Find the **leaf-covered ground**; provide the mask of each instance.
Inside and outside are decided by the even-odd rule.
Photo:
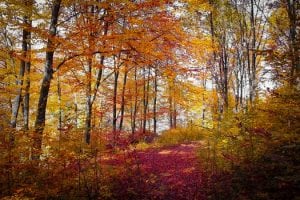
[[[122,168],[115,182],[114,190],[116,191],[115,196],[116,199],[194,199],[204,199],[203,192],[201,191],[202,179],[202,172],[198,169],[201,169],[197,160],[196,151],[201,144],[197,142],[192,143],[176,145],[169,147],[147,149],[143,151],[133,151],[129,153],[117,156],[104,162],[108,164]]]

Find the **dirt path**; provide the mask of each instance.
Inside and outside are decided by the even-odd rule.
[[[146,174],[151,175],[156,178],[156,182],[160,188],[167,190],[167,195],[163,198],[174,199],[202,199],[200,195],[201,193],[201,170],[200,172],[196,156],[196,151],[200,144],[195,142],[194,143],[184,144],[158,149],[153,149],[143,152],[138,152],[138,159],[142,168]]]
[[[124,169],[118,176],[120,182],[117,185],[115,189],[120,196],[115,197],[117,198],[128,199],[141,199],[188,200],[205,199],[202,190],[202,175],[197,158],[196,152],[201,143],[197,142],[191,142],[193,143],[175,145],[170,147],[156,148],[149,149],[142,151],[135,151],[112,158],[106,161],[106,164]]]

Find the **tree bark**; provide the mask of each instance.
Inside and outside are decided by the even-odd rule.
[[[144,78],[143,76],[144,80],[143,95],[143,125],[142,123],[143,131],[144,135],[146,132],[147,115],[147,114],[149,98],[149,92],[150,76],[150,67],[149,67],[147,77],[147,82],[146,79],[145,75],[146,76],[145,72],[146,74],[146,69],[144,68]]]
[[[153,130],[154,134],[157,134],[157,99],[158,87],[157,80],[158,72],[157,67],[155,67],[154,76],[154,92],[153,107]]]
[[[59,110],[58,128],[59,132],[59,150],[61,146],[62,128],[62,113],[61,98],[61,90],[60,75],[58,70],[57,75],[57,94],[58,98]]]
[[[169,95],[168,99],[169,105],[169,127],[170,129],[174,128],[173,121],[173,103],[172,90],[173,90],[170,82],[169,85]]]
[[[120,119],[119,130],[122,131],[123,125],[124,116],[125,106],[125,93],[127,80],[127,76],[128,72],[126,68],[126,65],[125,67],[124,77],[123,81],[122,92],[121,109],[121,114]]]
[[[174,99],[173,104],[173,128],[175,128],[176,130],[177,126],[177,112],[176,103]]]
[[[75,126],[77,130],[79,124],[78,123],[78,106],[76,93],[75,92],[74,99],[74,105],[75,119]]]
[[[17,82],[17,87],[18,87],[17,91],[17,95],[14,100],[12,106],[12,113],[11,126],[12,128],[16,128],[17,123],[17,119],[19,111],[21,101],[22,97],[22,90],[23,82],[25,67],[25,63],[22,59],[21,62],[19,74]],[[13,142],[13,140],[15,139],[11,138]]]
[[[27,50],[25,68],[25,85],[24,104],[24,110],[23,114],[24,118],[24,130],[29,130],[29,120],[30,96],[30,77],[31,59],[31,32],[29,29],[27,36],[27,41],[26,39],[27,45]],[[33,8],[33,0],[30,0],[26,2],[28,2],[30,9],[29,19],[26,19],[26,24],[28,24],[28,28],[31,28],[32,26],[32,20],[30,19],[32,14],[31,12]]]
[[[251,69],[248,70],[252,73],[249,73],[249,87],[250,92],[249,97],[251,106],[253,103],[255,98],[256,84],[256,55],[255,51],[256,47],[256,30],[255,25],[256,25],[255,21],[254,6],[254,0],[252,0],[250,1],[251,5],[251,13],[250,17],[251,33],[252,36],[251,41],[251,50],[252,48],[251,55],[251,65],[247,66]]]
[[[27,131],[28,129],[29,103],[29,88],[30,82],[29,78],[30,64],[30,53],[31,33],[30,29],[31,25],[31,12],[33,4],[34,3],[30,0],[31,1],[25,1],[25,7],[29,7],[30,12],[29,14],[24,16],[23,18],[23,22],[24,26],[22,36],[22,58],[20,62],[20,67],[19,74],[17,82],[18,89],[17,91],[17,95],[14,100],[12,108],[12,112],[11,125],[12,128],[16,128],[20,105],[23,98],[22,97],[22,89],[24,81],[24,75],[26,74],[25,86],[24,105],[24,127]],[[14,139],[14,137],[15,136],[11,135],[10,139],[12,143]]]
[[[300,63],[299,46],[299,42],[300,38],[299,37],[299,32],[297,36],[297,20],[300,21],[297,19],[297,5],[298,9],[300,7],[300,3],[298,1],[298,6],[297,1],[293,0],[286,0],[285,5],[286,3],[286,8],[288,13],[289,23],[289,46],[291,62],[291,76],[290,81],[291,85],[299,84],[296,82],[299,82],[300,80],[297,81],[297,78],[299,78],[300,70]]]
[[[114,81],[113,98],[113,129],[114,135],[117,129],[117,97],[118,85],[119,69],[118,69],[116,61],[115,62]]]
[[[92,101],[91,103],[92,98],[91,93],[91,89],[92,67],[92,57],[88,58],[87,75],[86,93],[86,111],[85,128],[85,142],[88,144],[90,144],[90,136],[91,128],[92,110]]]
[[[224,106],[226,111],[227,111],[229,106],[228,95],[228,75],[229,77],[228,72],[228,57],[227,50],[225,44],[226,46],[226,41],[224,41],[224,53],[223,68],[224,84],[223,82],[224,92]]]
[[[87,84],[86,93],[87,97],[86,108],[87,109],[85,125],[85,142],[90,145],[90,136],[92,120],[92,116],[93,104],[96,98],[102,77],[103,71],[103,66],[105,57],[101,54],[100,61],[100,68],[97,73],[96,81],[94,90],[92,96],[91,84],[92,86],[92,63],[93,55],[90,55],[90,57],[88,61],[87,79]],[[103,35],[107,35],[108,29],[108,23],[104,22],[104,31]],[[91,31],[89,40],[90,42],[90,46],[92,46],[94,42],[92,38],[92,34],[93,34]],[[95,10],[94,6],[92,6],[90,12],[94,15]],[[95,17],[97,16],[92,16]]]
[[[135,133],[136,127],[136,118],[138,106],[138,90],[137,75],[137,67],[135,66],[134,78],[135,84],[135,93],[134,97],[135,95],[134,105],[131,123],[132,133],[133,134]]]
[[[202,109],[202,126],[205,127],[205,122],[206,114],[205,116],[206,112],[206,99],[204,90],[205,92],[206,90],[206,81],[204,76],[202,81],[203,91],[204,89],[202,96],[202,102],[203,100]]]
[[[39,99],[38,103],[37,114],[35,122],[35,128],[33,146],[34,150],[33,152],[32,159],[36,160],[39,159],[41,153],[42,141],[42,136],[45,125],[45,119],[46,109],[51,80],[52,80],[53,76],[53,60],[55,48],[54,46],[55,46],[52,40],[56,35],[59,12],[61,4],[61,0],[54,0],[53,3],[51,17],[50,25],[48,33],[49,35],[47,43],[46,62],[45,61],[44,75],[41,86]]]

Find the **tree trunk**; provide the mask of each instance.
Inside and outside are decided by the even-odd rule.
[[[102,76],[104,69],[104,63],[105,57],[102,55],[101,54],[100,61],[100,69],[98,71],[95,85],[93,97],[92,101],[92,105],[94,101],[95,101],[96,97],[100,84],[102,77]],[[103,22],[105,23],[104,26],[104,30],[103,35],[106,36],[108,32],[109,24],[107,22]],[[102,45],[105,46],[105,43]]]
[[[243,95],[244,85],[245,69],[245,59],[243,59],[242,62],[242,69],[240,83],[240,98],[239,103],[241,107],[245,106],[242,104],[244,103],[243,101],[243,97],[244,93]]]
[[[147,80],[146,82],[146,77],[144,76],[146,76],[145,72],[146,74],[146,70],[144,67],[144,71],[143,75],[144,77],[143,81],[144,79],[143,97],[143,125],[142,123],[143,131],[144,135],[146,132],[147,115],[148,106],[149,96],[149,90],[150,74],[150,66],[148,70]]]
[[[52,10],[51,18],[50,27],[48,32],[49,36],[47,43],[46,61],[45,64],[44,75],[41,86],[39,99],[38,103],[37,114],[35,124],[34,142],[33,143],[34,151],[32,157],[33,160],[39,159],[41,152],[42,140],[42,136],[45,125],[45,119],[46,109],[51,80],[53,75],[53,62],[54,50],[55,46],[52,41],[52,38],[56,36],[57,25],[60,7],[61,5],[61,0],[54,0]]]
[[[88,58],[87,75],[86,93],[86,111],[85,128],[85,142],[88,144],[90,144],[90,136],[91,128],[92,110],[92,106],[91,97],[92,99],[91,93],[91,89],[92,67],[92,57],[91,57],[89,58]]]
[[[24,75],[26,72],[26,83],[25,92],[24,115],[24,126],[27,131],[28,127],[28,123],[29,101],[29,85],[30,57],[30,47],[31,31],[30,33],[31,22],[30,18],[31,16],[31,12],[28,16],[24,16],[23,20],[24,26],[22,36],[22,58],[20,62],[20,66],[19,75],[17,82],[17,95],[14,100],[12,108],[12,113],[11,124],[12,128],[16,128],[18,115],[21,101],[22,101],[22,90],[24,79]],[[26,0],[25,4],[26,7],[30,7],[32,11],[32,8],[33,2],[27,1]],[[14,137],[15,136],[11,135],[10,139],[12,143],[14,139]]]
[[[17,120],[18,115],[21,101],[22,97],[22,90],[23,82],[25,67],[25,63],[22,59],[21,61],[20,70],[19,72],[19,76],[17,82],[17,87],[18,87],[17,91],[17,95],[14,100],[12,106],[12,113],[11,126],[12,128],[16,128]],[[11,139],[11,142],[13,142],[13,136]]]
[[[224,86],[223,84],[224,90],[224,106],[226,111],[227,111],[229,106],[228,93],[228,68],[227,59],[225,56],[226,61],[225,59],[224,68]]]
[[[134,79],[135,83],[135,96],[134,94],[135,98],[133,112],[132,120],[131,124],[132,132],[133,135],[135,133],[136,125],[136,118],[138,106],[138,90],[137,75],[137,67],[135,67]]]
[[[77,130],[78,127],[78,106],[76,93],[75,92],[74,101],[74,105],[75,119],[75,126]]]
[[[289,23],[289,38],[290,42],[289,43],[289,47],[291,62],[291,76],[290,81],[291,85],[298,84],[300,80],[296,79],[299,78],[300,70],[300,64],[299,45],[299,41],[297,43],[297,6],[300,6],[300,4],[297,5],[297,1],[293,0],[286,0],[286,8],[288,13]],[[298,35],[298,40],[299,40],[299,36]]]
[[[176,130],[177,126],[177,112],[176,103],[174,99],[173,104],[173,128],[175,128]]]
[[[59,150],[60,148],[61,141],[62,131],[62,113],[61,98],[61,90],[60,75],[58,70],[57,75],[57,94],[58,98],[59,110],[59,119],[58,123],[59,137]]]
[[[229,77],[228,70],[228,55],[226,43],[228,42],[227,39],[227,35],[225,31],[225,29],[222,36],[222,42],[221,56],[220,55],[221,60],[220,64],[222,80],[224,80],[220,83],[222,84],[221,88],[223,89],[223,101],[224,105],[223,105],[226,111],[228,110],[229,103],[228,100],[228,75]]]
[[[125,68],[124,77],[123,81],[122,92],[121,109],[121,114],[120,119],[119,130],[122,131],[123,125],[125,106],[125,93],[127,80],[127,76],[128,72],[126,68],[126,65]]]
[[[252,37],[251,42],[251,50],[252,48],[251,55],[251,66],[247,66],[250,68],[251,73],[249,73],[249,79],[250,95],[249,93],[250,100],[250,104],[252,105],[254,101],[255,97],[256,85],[256,55],[255,51],[256,47],[256,32],[255,23],[254,4],[254,0],[251,0],[251,14],[250,16],[251,32]]]
[[[31,31],[29,30],[27,34],[27,38],[26,43],[27,41],[27,50],[25,68],[25,85],[24,104],[24,113],[23,111],[24,119],[24,130],[29,130],[29,117],[30,91],[30,77],[31,59]],[[26,24],[28,24],[28,28],[31,28],[32,25],[31,16],[32,15],[31,11],[33,8],[33,1],[31,0],[30,1],[26,1],[30,4],[28,5],[30,8],[30,17],[26,19]]]
[[[172,107],[173,103],[173,99],[171,93],[171,86],[169,86],[169,100],[168,98],[169,104],[169,128],[172,129],[173,127],[173,105]]]
[[[114,135],[117,129],[117,97],[118,85],[119,69],[118,70],[117,65],[115,61],[114,81],[113,102],[113,129]]]
[[[103,66],[105,57],[101,54],[100,61],[100,68],[97,73],[96,81],[94,89],[92,95],[92,73],[93,55],[90,55],[88,62],[87,78],[87,82],[86,95],[87,95],[86,106],[87,114],[86,112],[85,131],[85,140],[86,144],[90,144],[90,134],[92,126],[92,116],[93,104],[96,98],[102,77],[103,71]],[[90,47],[92,46],[94,42],[92,36],[93,38],[93,32],[91,32],[89,36],[89,39]],[[108,29],[108,23],[104,23],[104,31],[103,35],[107,35]],[[90,9],[89,13],[90,13],[94,15],[95,11],[94,12],[95,7],[93,5]],[[97,16],[92,16],[95,17]]]
[[[203,88],[202,101],[203,101],[202,112],[202,126],[205,127],[205,122],[206,114],[205,116],[206,112],[206,99],[204,90],[205,92],[206,90],[206,81],[204,76],[202,82],[203,86],[202,84]]]
[[[157,134],[157,97],[158,89],[157,80],[158,72],[157,67],[155,67],[154,82],[154,92],[153,107],[153,130],[154,134]]]

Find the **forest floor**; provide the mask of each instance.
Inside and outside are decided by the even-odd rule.
[[[197,158],[197,150],[203,145],[200,140],[199,142],[193,142],[165,147],[155,148],[151,148],[144,150],[135,150],[131,151],[126,154],[116,156],[103,162],[111,166],[122,167],[128,170],[122,171],[123,178],[116,189],[119,190],[120,195],[133,199],[148,199],[151,195],[151,199],[203,199],[203,193],[201,190],[201,186],[203,183],[201,167]]]

